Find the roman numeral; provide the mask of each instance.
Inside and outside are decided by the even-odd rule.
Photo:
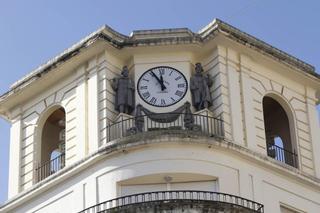
[[[159,73],[160,75],[164,75],[165,71],[165,68],[159,68]]]
[[[175,92],[175,96],[176,95],[180,97],[182,97],[183,93],[183,92],[178,90]]]
[[[173,71],[174,70],[172,70],[169,75],[170,77],[172,75]]]
[[[150,97],[150,93],[148,92],[146,92],[141,95],[146,99]]]
[[[171,97],[171,99],[174,103],[176,100],[175,99]]]
[[[143,90],[149,88],[146,86],[140,86],[140,89]]]
[[[166,103],[164,99],[161,99],[161,105],[165,105]]]
[[[149,82],[150,81],[144,78],[142,80]]]
[[[151,104],[155,104],[157,100],[155,97],[152,97],[150,101]]]
[[[184,84],[178,84],[178,88],[183,88],[187,85]]]
[[[174,79],[177,81],[183,77],[181,76],[178,76],[178,77]]]

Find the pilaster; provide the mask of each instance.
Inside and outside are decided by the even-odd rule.
[[[77,148],[78,148],[77,152],[77,156],[78,160],[79,160],[83,159],[86,155],[88,150],[88,136],[87,119],[88,115],[87,106],[88,102],[87,101],[87,76],[84,68],[78,70],[78,72],[81,72],[82,76],[80,79],[78,79],[76,91],[77,95],[76,97],[77,107],[77,142],[78,140]]]
[[[318,115],[316,107],[316,100],[309,97],[306,98],[307,114],[309,122],[310,134],[312,146],[314,162],[315,172],[316,177],[320,178],[320,155],[318,154],[320,150],[320,133],[319,128],[320,130],[319,124]],[[307,95],[310,96],[312,91],[308,90],[308,87],[307,89]]]
[[[242,98],[243,118],[244,131],[245,143],[248,148],[252,150],[257,150],[257,147],[255,139],[255,133],[253,112],[253,108],[252,89],[250,77],[250,67],[248,62],[250,59],[244,55],[240,55],[240,82]]]
[[[17,117],[12,120],[12,124],[10,130],[10,146],[9,167],[9,176],[8,183],[9,181],[8,190],[8,197],[9,199],[13,197],[19,193],[20,189],[20,177],[21,155],[21,140],[22,124],[22,120],[21,115],[18,115]]]
[[[97,69],[95,68],[90,71],[89,70],[88,79],[88,95],[88,106],[88,127],[87,125],[88,131],[88,152],[91,153],[97,150],[99,146],[99,134],[98,123],[99,119],[98,112],[98,102],[99,104],[98,95],[98,84],[99,82]]]
[[[239,144],[244,145],[243,125],[242,118],[241,96],[240,91],[240,79],[238,59],[238,54],[234,51],[230,49],[227,49],[227,71],[229,90],[229,97],[230,107],[231,121],[232,131],[234,142]]]

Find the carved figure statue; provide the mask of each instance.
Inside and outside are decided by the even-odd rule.
[[[144,123],[144,118],[142,114],[142,108],[143,108],[139,103],[136,107],[135,123],[136,130],[139,132],[142,132],[143,131]]]
[[[205,76],[202,75],[203,69],[201,63],[196,63],[195,68],[195,74],[191,77],[190,84],[190,88],[192,96],[192,104],[196,109],[198,111],[211,106],[212,104],[212,99],[211,97],[209,88],[211,87],[213,83],[211,78],[209,75]]]
[[[128,77],[129,72],[127,66],[124,66],[122,71],[121,73],[121,77],[117,79],[112,79],[111,84],[111,85],[113,89],[116,93],[115,98],[115,109],[121,113],[125,113],[130,114],[134,109],[134,95],[135,97],[134,91],[135,89],[133,81]]]

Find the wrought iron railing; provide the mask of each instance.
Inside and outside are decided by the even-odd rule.
[[[268,156],[273,158],[277,160],[285,163],[289,165],[297,168],[297,163],[298,157],[296,153],[294,151],[292,152],[281,147],[271,143],[267,143],[267,152]]]
[[[51,160],[41,164],[37,166],[37,167],[35,170],[36,182],[38,182],[42,180],[55,173],[61,169],[65,166],[65,153],[63,153]]]
[[[257,212],[262,213],[264,209],[263,205],[254,201],[250,200],[234,195],[216,192],[202,191],[159,191],[155,192],[150,192],[130,195],[117,198],[103,202],[85,209],[80,213],[93,213],[124,212],[134,212],[134,208],[129,211],[120,211],[124,208],[128,209],[131,205],[132,208],[139,207],[139,204],[146,206],[148,203],[150,207],[158,205],[164,206],[165,205],[170,206],[170,204],[175,204],[175,206],[180,205],[182,206],[187,203],[202,203],[212,210],[216,209],[220,211],[223,210],[230,210],[227,212],[234,212],[231,210],[238,210],[235,212]]]
[[[138,134],[138,133],[153,132],[161,130],[184,131],[191,131],[196,132],[213,137],[213,136],[224,137],[223,122],[221,119],[212,117],[207,115],[184,113],[156,113],[158,114],[145,115],[137,116],[132,118],[126,119],[113,123],[107,124],[107,142],[117,139],[126,137]]]

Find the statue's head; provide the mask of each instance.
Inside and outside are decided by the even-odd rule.
[[[127,66],[124,66],[121,73],[123,77],[128,77],[129,72]]]
[[[195,65],[195,69],[196,73],[201,73],[203,70],[201,63],[196,63]]]

